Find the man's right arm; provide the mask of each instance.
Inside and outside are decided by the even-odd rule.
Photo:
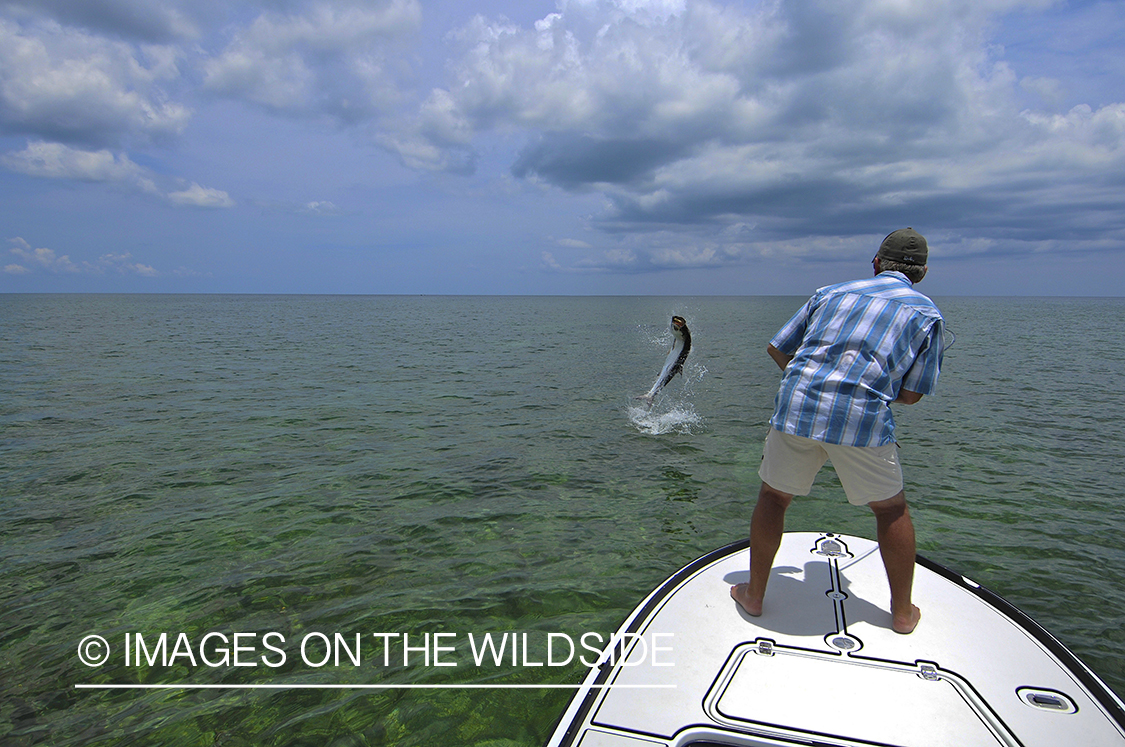
[[[767,353],[783,371],[794,356],[785,354],[773,345],[769,344],[767,348]]]
[[[910,405],[917,403],[924,396],[920,393],[904,389],[900,389],[900,393],[893,403],[900,403]]]

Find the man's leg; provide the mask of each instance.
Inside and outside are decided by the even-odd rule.
[[[762,605],[773,562],[780,545],[784,528],[784,519],[786,511],[794,495],[779,491],[762,482],[758,500],[752,516],[750,538],[751,555],[750,582],[731,586],[730,594],[749,615],[758,616],[762,614]]]
[[[916,552],[915,534],[904,494],[900,492],[889,499],[868,504],[874,512],[877,520],[877,536],[891,591],[892,628],[897,632],[905,634],[912,632],[920,620],[920,610],[912,604],[911,598]]]

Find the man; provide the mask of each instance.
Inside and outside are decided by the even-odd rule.
[[[749,615],[760,616],[771,567],[782,537],[785,512],[795,495],[807,495],[820,468],[830,458],[851,504],[869,506],[876,516],[878,540],[891,591],[892,628],[903,635],[912,632],[920,620],[920,611],[911,601],[916,538],[904,494],[890,403],[913,404],[935,390],[943,355],[943,320],[932,300],[912,289],[927,273],[928,246],[924,238],[910,227],[892,232],[884,239],[873,262],[875,278],[822,287],[772,339],[766,352],[784,370],[759,473],[762,483],[751,523],[751,581],[731,587],[731,595]]]

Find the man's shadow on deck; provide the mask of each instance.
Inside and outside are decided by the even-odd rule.
[[[831,564],[826,560],[810,560],[802,569],[795,566],[776,566],[772,569],[761,617],[749,616],[734,599],[729,600],[744,620],[759,628],[784,635],[801,636],[823,636],[837,631],[834,602],[828,595],[833,589],[831,577]],[[850,627],[862,622],[881,628],[892,629],[892,616],[890,611],[859,597],[851,592],[845,566],[839,573],[839,590],[848,596],[843,602],[843,627]],[[727,573],[723,579],[728,585],[749,582],[749,571]]]

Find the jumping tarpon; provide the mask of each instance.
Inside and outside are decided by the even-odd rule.
[[[684,318],[679,316],[672,316],[670,328],[673,334],[673,343],[662,370],[649,392],[636,398],[643,400],[650,406],[658,392],[677,374],[682,374],[683,365],[689,353],[691,345],[691,335]]]

